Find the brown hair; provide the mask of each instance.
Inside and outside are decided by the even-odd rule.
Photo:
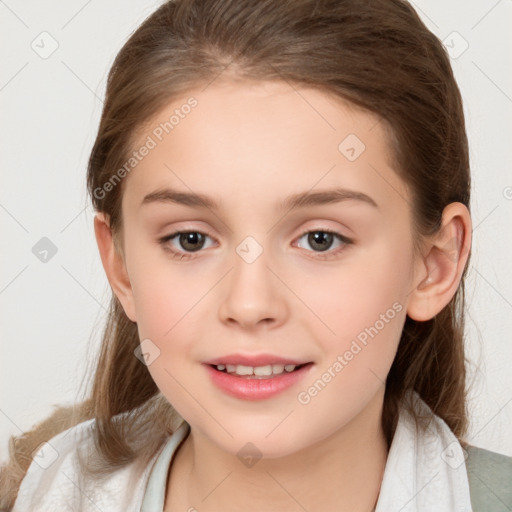
[[[227,69],[235,77],[262,80],[281,80],[333,93],[377,115],[391,132],[397,172],[411,191],[415,240],[419,247],[423,238],[439,230],[443,210],[450,202],[461,202],[469,208],[470,196],[469,160],[462,103],[447,54],[440,42],[425,26],[411,6],[403,0],[252,0],[177,0],[164,3],[132,35],[116,57],[108,77],[105,102],[97,137],[89,159],[87,184],[95,209],[108,215],[113,234],[120,235],[122,227],[121,209],[122,183],[105,194],[97,194],[127,159],[139,129],[170,101],[192,87],[211,82]],[[21,480],[31,460],[30,454],[34,447],[72,425],[89,418],[95,418],[95,443],[104,460],[104,467],[94,469],[98,474],[140,458],[149,459],[177,424],[179,416],[160,393],[147,369],[133,354],[139,342],[136,324],[128,319],[114,293],[89,399],[72,409],[61,409],[31,432],[10,440],[10,464],[0,473],[0,509],[12,506]],[[407,390],[415,389],[436,414],[442,418],[461,441],[467,427],[464,339],[464,285],[467,263],[458,289],[450,303],[433,319],[420,323],[407,317],[395,359],[387,378],[382,424],[389,444],[393,436],[399,405]]]

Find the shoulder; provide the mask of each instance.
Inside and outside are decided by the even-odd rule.
[[[95,457],[99,457],[94,441],[93,429],[95,420],[91,419],[67,429],[40,446],[33,456],[32,461],[22,482],[12,512],[53,512],[57,510],[63,512],[79,510],[83,512],[102,510],[130,512],[138,510],[137,505],[142,499],[149,468],[141,468],[131,464],[113,470],[105,477],[101,479],[101,485],[85,477],[80,465],[84,457],[89,461]]]
[[[471,499],[474,512],[484,511],[488,512],[512,510],[512,457],[471,445],[463,445],[467,455],[466,466],[470,488]]]
[[[21,483],[14,506],[13,512],[22,512],[26,510],[44,510],[52,505],[56,505],[57,494],[68,496],[71,501],[74,494],[73,483],[76,479],[77,469],[76,464],[78,447],[92,441],[92,435],[90,430],[93,420],[89,420],[78,424],[60,433],[41,445],[33,454],[31,463]]]

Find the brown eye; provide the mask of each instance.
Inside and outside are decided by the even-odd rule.
[[[312,252],[319,253],[325,253],[325,255],[320,254],[321,257],[334,255],[341,251],[343,251],[346,246],[354,242],[346,237],[338,233],[328,230],[318,229],[316,230],[311,230],[304,233],[299,237],[299,241],[303,238],[312,250]],[[339,245],[332,250],[330,250],[337,241]],[[299,247],[308,248],[302,246],[299,242]]]
[[[204,244],[205,240],[205,236],[201,233],[197,232],[188,232],[179,234],[178,239],[180,245],[184,250],[189,251],[196,251],[202,248]]]
[[[324,251],[330,248],[332,244],[335,236],[331,233],[322,231],[315,231],[308,234],[307,240],[311,247],[315,249],[320,251]]]
[[[193,253],[198,252],[205,247],[205,243],[212,238],[206,234],[196,231],[179,231],[163,237],[159,241],[164,249],[172,254],[175,259],[185,259],[192,256]]]

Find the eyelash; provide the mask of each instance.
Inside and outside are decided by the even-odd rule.
[[[353,240],[348,238],[333,230],[321,228],[305,230],[297,239],[298,240],[310,233],[328,233],[333,235],[345,245],[334,250],[328,250],[324,252],[318,251],[309,251],[317,254],[316,258],[322,260],[326,260],[336,256],[341,252],[345,250],[347,246],[353,244]],[[174,259],[183,260],[193,259],[195,256],[195,252],[200,253],[201,249],[194,252],[181,252],[174,249],[169,246],[168,242],[178,236],[182,234],[198,233],[212,239],[214,238],[200,231],[188,230],[183,230],[181,231],[176,231],[159,239],[159,243],[163,246],[164,250],[168,252]]]

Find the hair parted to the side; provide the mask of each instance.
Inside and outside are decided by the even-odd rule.
[[[470,207],[470,182],[468,148],[461,97],[447,55],[440,41],[428,30],[408,2],[400,0],[234,0],[176,0],[164,4],[135,31],[118,54],[109,73],[105,101],[97,136],[89,160],[87,183],[95,210],[106,213],[117,240],[122,233],[121,205],[123,182],[105,194],[97,194],[132,153],[136,132],[164,106],[193,87],[205,85],[223,74],[240,79],[285,81],[291,84],[318,88],[349,101],[377,115],[390,134],[397,172],[412,193],[415,246],[420,247],[424,236],[438,231],[444,206],[456,201]],[[137,459],[149,460],[181,419],[161,394],[146,367],[133,354],[139,343],[137,325],[128,319],[114,294],[89,399],[71,410],[62,408],[29,433],[10,440],[10,462],[0,473],[0,510],[12,507],[21,480],[28,467],[32,449],[59,432],[85,419],[95,418],[95,443],[104,460],[103,467],[89,468],[98,475]],[[432,320],[420,323],[407,318],[394,362],[387,379],[382,423],[389,444],[396,425],[399,404],[408,389],[416,390],[434,412],[443,419],[462,442],[467,426],[464,342],[464,282],[467,264],[458,289],[450,303]]]

